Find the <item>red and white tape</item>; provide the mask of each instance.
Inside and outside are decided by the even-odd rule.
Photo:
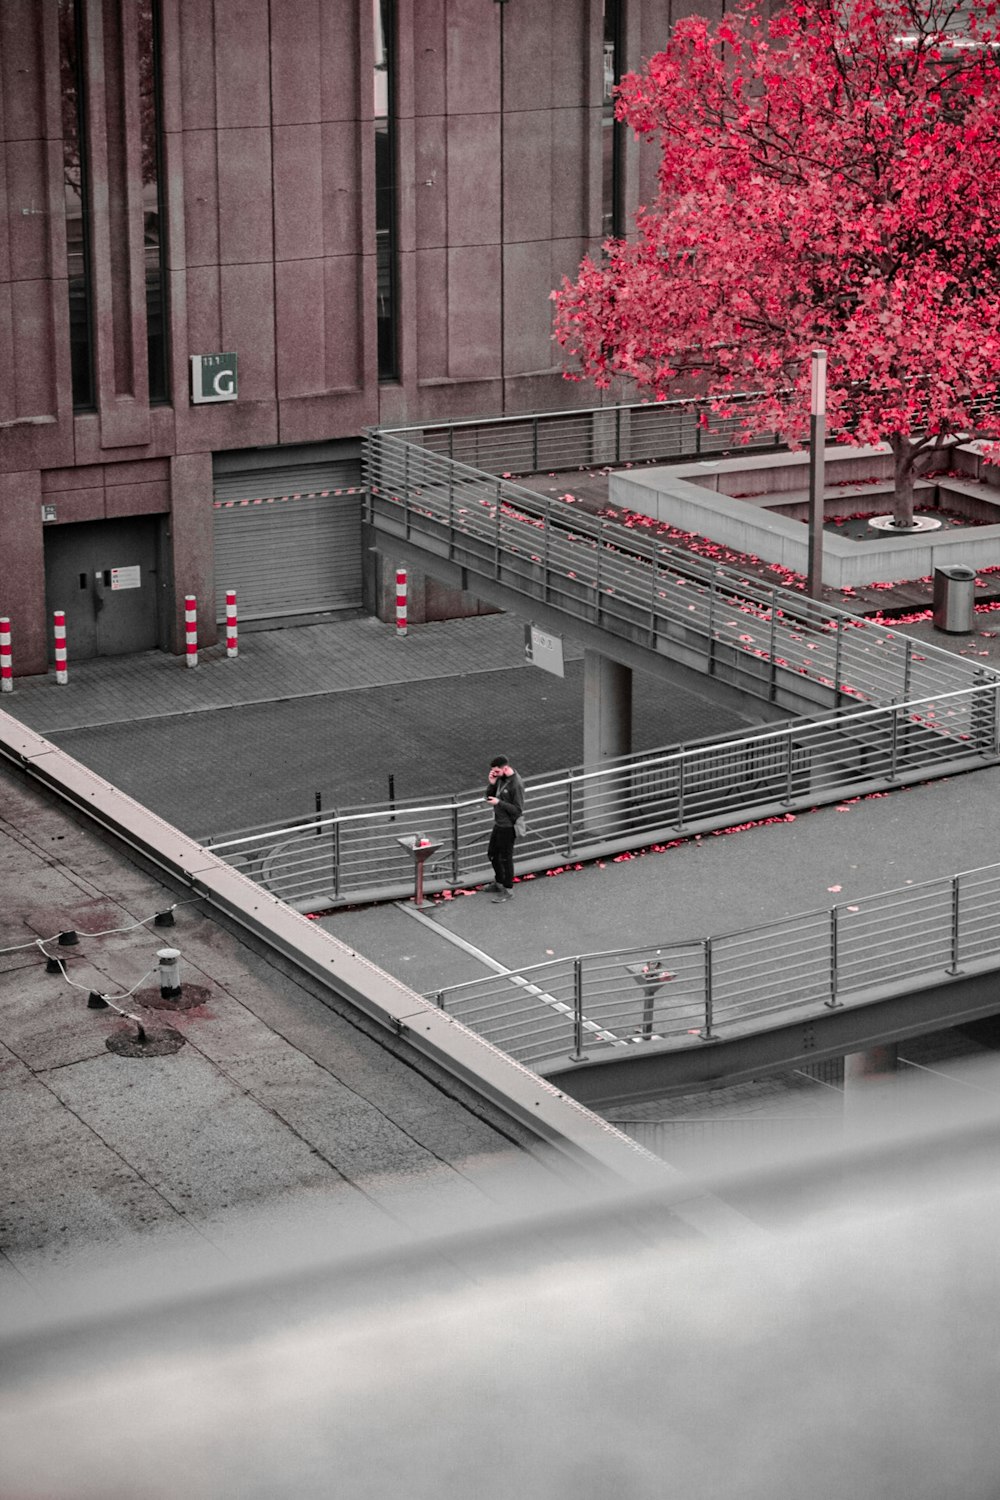
[[[235,591],[229,590],[226,594],[226,645],[227,657],[234,658],[238,656],[238,637],[237,604]]]
[[[198,666],[197,621],[197,601],[195,596],[187,595],[185,599],[185,630],[186,666],[193,668]]]
[[[11,626],[9,617],[0,617],[0,691],[7,692],[13,691],[12,657],[11,650]]]
[[[407,632],[407,572],[405,568],[398,568],[396,574],[396,636],[405,636]]]
[[[56,675],[57,684],[65,685],[68,681],[66,633],[65,615],[64,611],[54,611],[54,640]]]

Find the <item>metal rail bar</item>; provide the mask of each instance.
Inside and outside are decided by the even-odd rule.
[[[685,1046],[711,1042],[752,1021],[797,1012],[807,1016],[868,990],[910,984],[914,977],[955,976],[955,956],[961,952],[963,963],[1000,961],[1000,863],[765,924],[686,943],[664,943],[571,956],[439,989],[434,995],[438,1005],[529,1065],[568,1056],[577,1062],[647,1041],[674,1041]],[[509,1007],[512,988],[520,995],[544,995],[549,1003]],[[552,1010],[552,996],[566,995],[561,1014]]]

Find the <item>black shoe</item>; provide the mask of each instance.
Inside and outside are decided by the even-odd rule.
[[[513,899],[513,892],[511,888],[499,887],[496,895],[493,896],[492,900],[495,905]]]

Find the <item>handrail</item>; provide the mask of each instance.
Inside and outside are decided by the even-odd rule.
[[[717,739],[529,779],[529,839],[519,848],[519,866],[528,871],[618,851],[869,791],[975,768],[1000,760],[1000,674],[903,634],[716,565],[434,452],[387,429],[365,433],[368,517],[378,528],[500,583],[527,602],[538,601],[580,620],[646,649],[735,679],[741,689],[809,713],[734,739]],[[410,856],[397,844],[400,836],[425,833],[441,848],[424,872],[427,892],[486,878],[481,798],[464,792],[444,803],[381,804],[213,837],[209,845],[277,895],[307,909],[403,895],[412,890]],[[620,447],[626,415],[661,419],[668,405],[656,403],[572,413],[582,420],[604,423],[615,413],[615,441]],[[533,443],[548,416],[509,419],[530,429]]]
[[[571,955],[427,991],[425,997],[531,1067],[568,1058],[584,1063],[576,1038],[585,1033],[588,1056],[651,1042],[684,1047],[707,1045],[751,1024],[778,1016],[840,1008],[865,991],[889,992],[938,975],[950,977],[976,968],[1000,966],[1000,864],[994,864],[701,939],[646,943],[632,948]]]

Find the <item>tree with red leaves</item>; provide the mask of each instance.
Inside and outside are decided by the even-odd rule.
[[[657,138],[662,152],[658,202],[637,214],[635,239],[606,242],[602,260],[585,259],[576,280],[555,293],[557,338],[579,365],[570,378],[593,377],[600,387],[623,375],[663,400],[682,378],[712,396],[714,411],[740,415],[748,428],[774,427],[795,447],[809,435],[809,350],[829,350],[828,432],[850,444],[888,443],[895,456],[895,525],[912,525],[914,477],[942,450],[973,438],[1000,441],[1000,34],[996,0],[924,0],[798,0],[771,16],[767,0],[746,0],[714,26],[696,15],[676,23],[667,49],[620,83],[615,110],[641,137]],[[731,400],[746,390],[762,393],[750,409]]]

